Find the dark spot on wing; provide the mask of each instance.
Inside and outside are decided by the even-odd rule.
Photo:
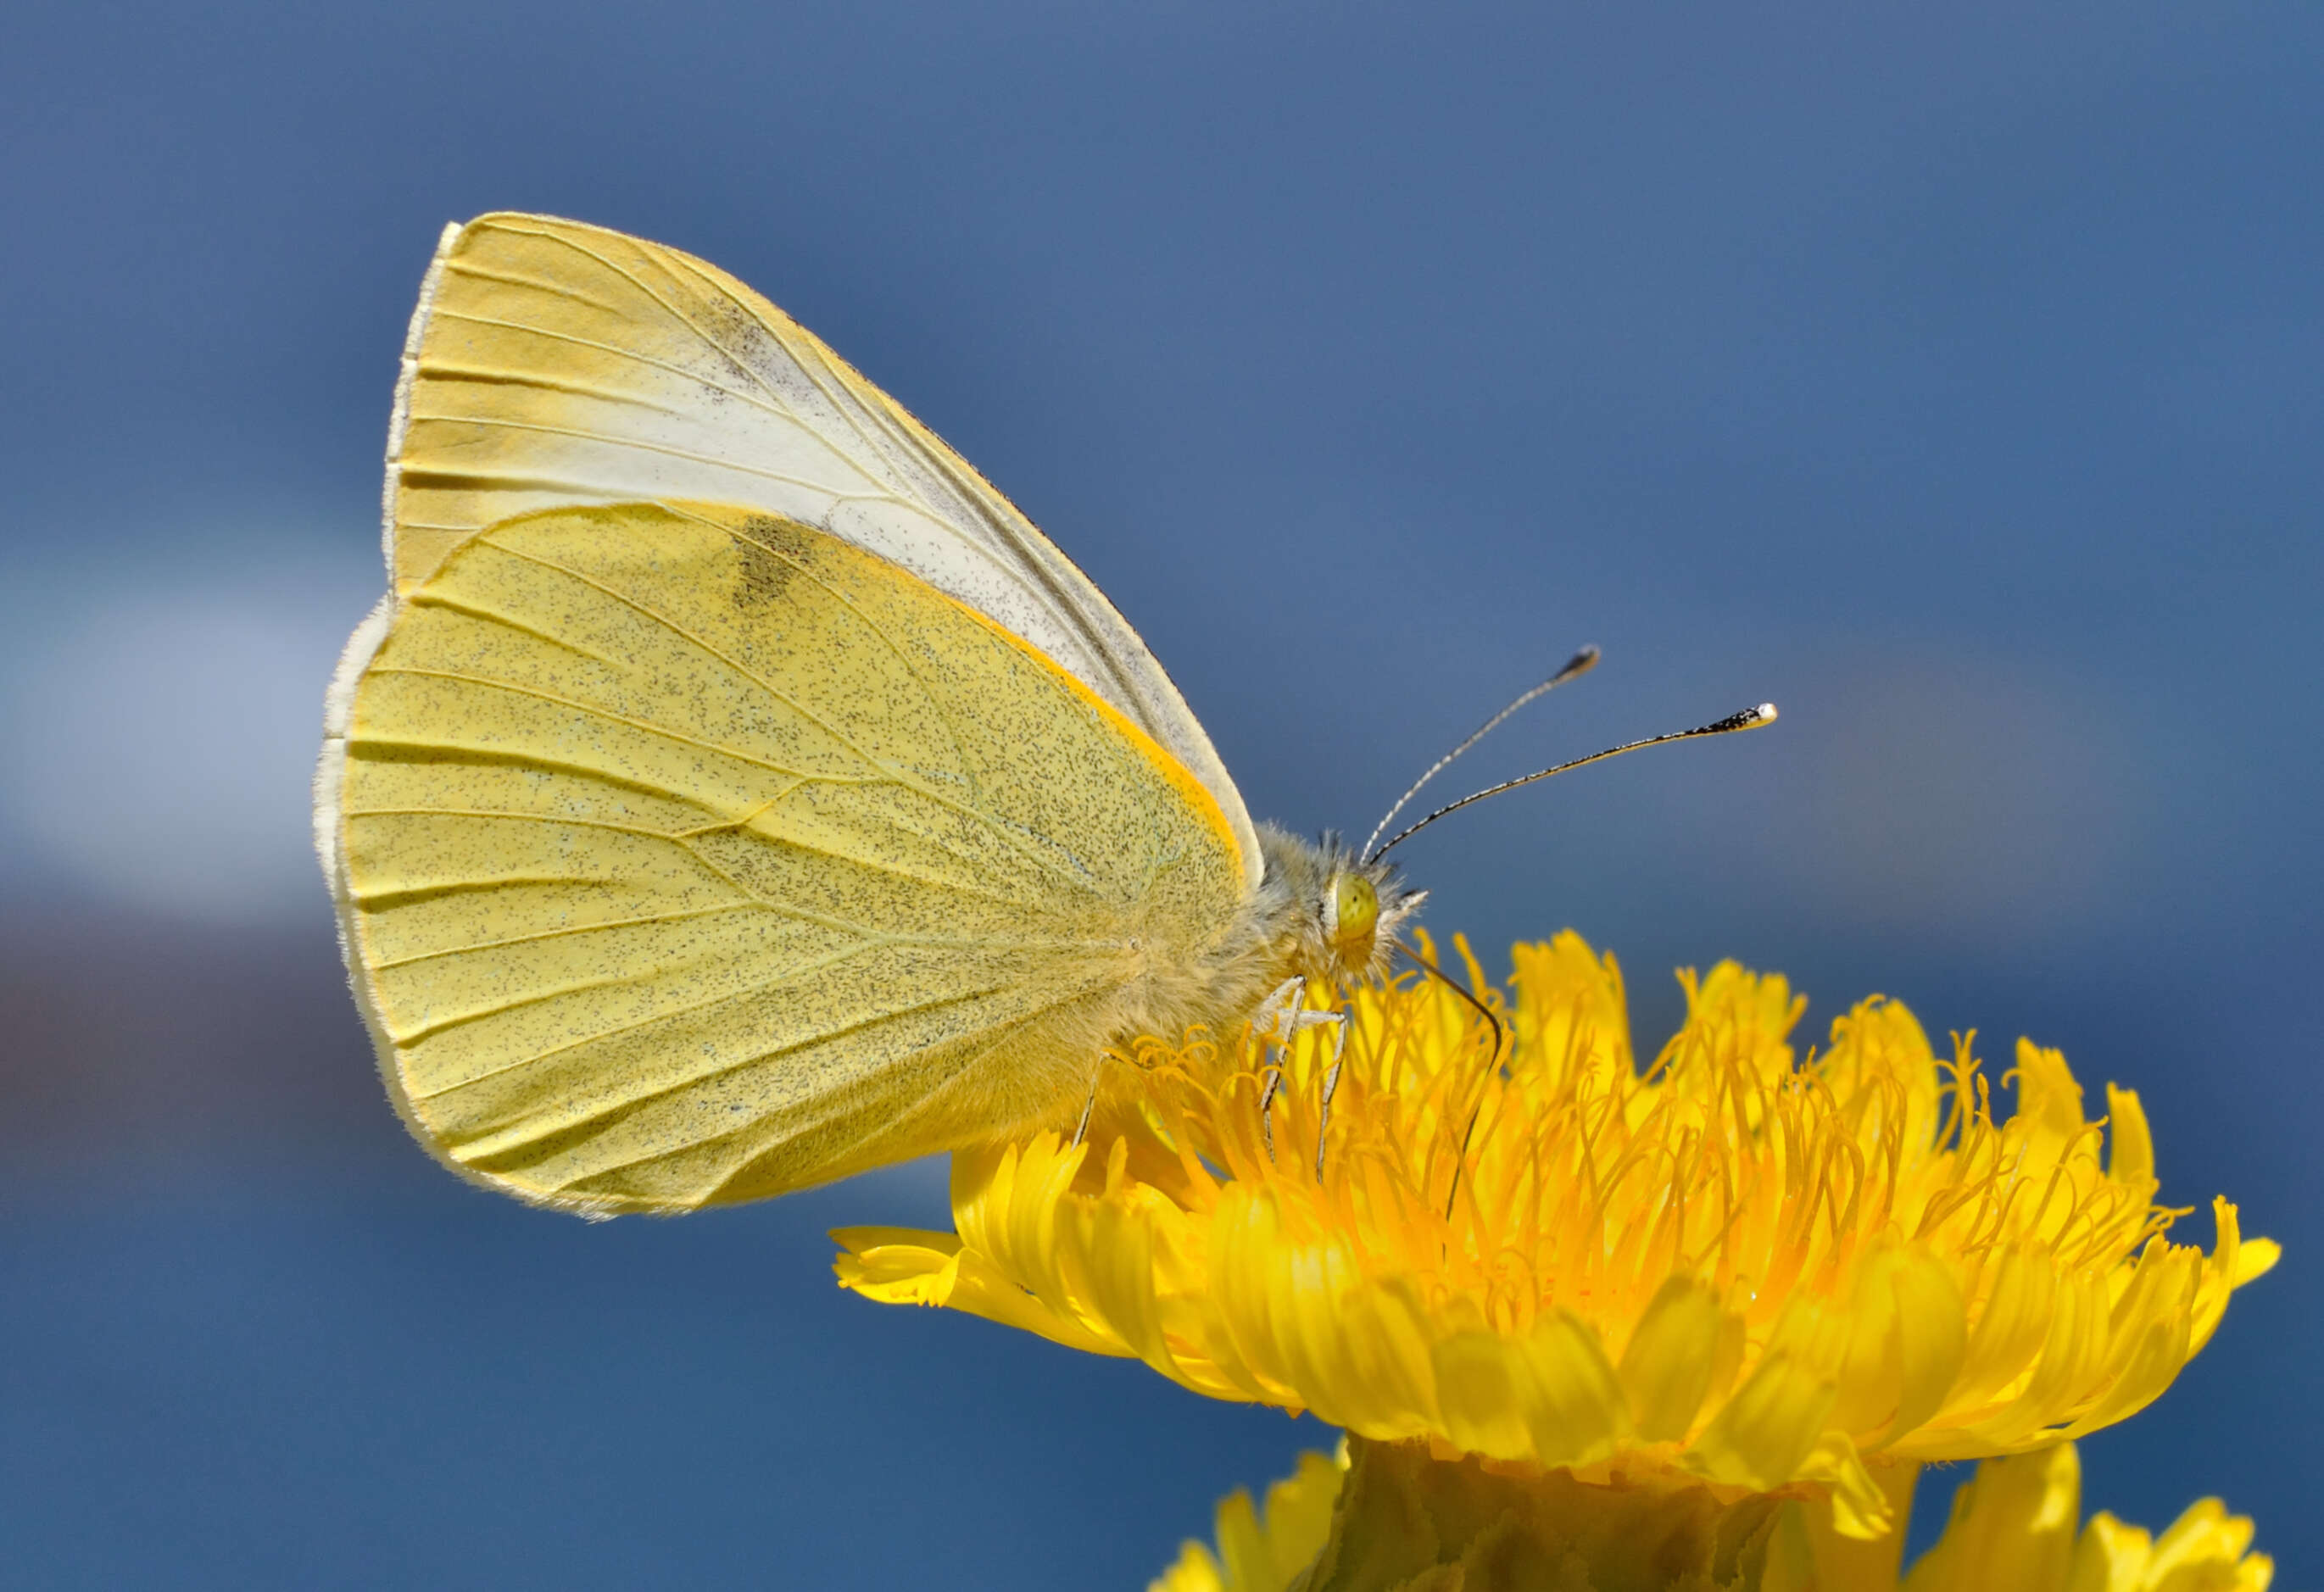
[[[752,515],[734,529],[741,566],[733,600],[738,607],[746,611],[781,603],[789,585],[812,554],[811,532],[795,521],[776,516]]]

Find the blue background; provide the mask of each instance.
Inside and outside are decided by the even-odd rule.
[[[491,207],[548,209],[661,238],[724,264],[793,311],[960,446],[1089,569],[1169,664],[1260,815],[1358,832],[1440,747],[1583,640],[1609,662],[1477,756],[1469,784],[1772,696],[1784,722],[1742,741],[1653,753],[1486,806],[1407,848],[1437,925],[1489,949],[1572,924],[1623,956],[1649,1044],[1679,1010],[1668,969],[1730,954],[1787,971],[1816,998],[1808,1029],[1878,989],[2004,1061],[2020,1032],[2144,1094],[2174,1203],[2228,1192],[2289,1254],[2158,1407],[2086,1446],[2090,1502],[2158,1526],[2202,1491],[2254,1513],[2295,1586],[2324,1573],[2307,1462],[2323,1406],[2315,980],[2324,426],[2324,15],[2245,4],[1740,8],[447,4],[157,6],[16,0],[0,17],[0,1579],[15,1586],[1141,1586],[1228,1486],[1277,1476],[1316,1431],[960,1318],[872,1307],[829,1286],[827,1225],[941,1219],[941,1173],[926,1166],[737,1213],[590,1228],[460,1188],[407,1144],[377,1094],[306,844],[305,785],[329,661],[376,592],[378,456],[404,320],[439,225]]]

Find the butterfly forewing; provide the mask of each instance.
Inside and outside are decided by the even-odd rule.
[[[1205,733],[1143,643],[1097,589],[975,470],[807,331],[743,284],[690,255],[616,233],[541,216],[499,214],[447,231],[412,325],[392,437],[387,485],[391,573],[399,594],[413,591],[472,533],[518,514],[570,503],[699,500],[752,507],[812,526],[889,559],[1032,645],[1155,738],[1213,793],[1258,883],[1257,835]]]

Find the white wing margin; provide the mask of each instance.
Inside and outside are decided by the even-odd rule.
[[[407,341],[389,442],[383,518],[392,590],[407,594],[473,532],[515,515],[564,504],[707,499],[799,520],[891,561],[1029,642],[1116,707],[1178,759],[1217,800],[1241,850],[1246,886],[1256,888],[1263,866],[1251,819],[1206,734],[1158,662],[1099,589],[968,463],[812,335],[733,277],[680,252],[607,230],[549,217],[499,213],[447,229],[429,271]]]

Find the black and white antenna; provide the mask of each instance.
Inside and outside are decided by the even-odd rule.
[[[1372,848],[1397,815],[1433,778],[1520,709],[1556,687],[1590,671],[1600,661],[1600,650],[1594,645],[1585,645],[1553,675],[1518,695],[1450,750],[1441,757],[1400,796],[1378,823],[1366,842],[1361,855],[1367,861],[1380,853]]]
[[[1377,847],[1368,846],[1364,860],[1373,861],[1439,819],[1469,805],[1566,771],[1641,749],[1679,741],[1730,733],[1757,728],[1775,721],[1778,715],[1775,704],[1766,702],[1712,722],[1687,730],[1663,734],[1614,747],[1481,789],[1431,813]]]

